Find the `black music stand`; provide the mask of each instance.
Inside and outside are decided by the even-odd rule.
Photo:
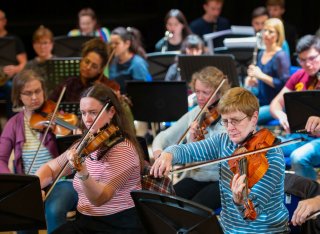
[[[214,212],[210,209],[199,204],[179,197],[148,191],[132,191],[131,194],[141,221],[148,233],[157,234],[174,234],[179,233],[183,234],[192,233],[211,234],[213,233],[218,234],[223,233]]]
[[[74,37],[66,36],[57,36],[59,37],[54,37],[54,43],[53,54],[60,57],[80,57],[81,55],[81,51],[84,43],[91,39],[95,38],[96,37],[88,36],[78,36]]]
[[[16,64],[17,63],[16,58],[16,40],[12,37],[3,37],[5,38],[0,38],[0,65],[3,66],[7,65]]]
[[[135,119],[137,120],[149,122],[157,122],[176,121],[184,114],[188,111],[187,94],[187,84],[183,81],[156,81],[152,82],[136,81],[127,81],[127,95],[131,100],[133,104],[132,111]]]
[[[46,73],[47,77],[46,82],[46,87],[49,92],[49,97],[50,95],[50,91],[54,90],[58,85],[59,85],[67,78],[75,76],[79,76],[80,72],[79,70],[81,58],[79,57],[72,57],[68,58],[54,58],[47,61],[46,62]]]
[[[247,69],[249,65],[253,63],[253,57],[254,47],[229,47],[231,48],[224,47],[214,48],[214,53],[217,54],[231,54],[234,56],[236,63],[237,73],[239,74],[242,84],[244,83],[244,80],[247,75]]]
[[[46,229],[46,224],[44,212],[44,205],[42,199],[40,184],[39,178],[36,176],[26,175],[4,174],[0,174],[0,231],[4,231],[27,230],[31,229],[35,230],[40,229]]]
[[[291,132],[295,132],[298,130],[304,129],[307,121],[310,116],[320,116],[320,90],[315,90],[313,91],[305,91],[289,92],[284,94],[285,105],[285,109],[287,116]]]
[[[70,135],[58,137],[57,138],[56,140],[57,142],[58,153],[61,154],[65,152],[76,140],[80,139],[82,135],[80,134],[76,135]]]
[[[164,80],[169,67],[175,62],[175,59],[179,52],[167,52],[163,53],[159,52],[156,52],[152,53],[148,53],[147,56],[147,62],[149,66],[148,68],[152,78],[155,81]]]
[[[65,112],[76,114],[79,119],[81,116],[80,107],[80,103],[78,102],[61,102],[59,106],[59,110],[63,110]]]
[[[185,80],[189,83],[191,80],[193,73],[198,71],[207,66],[214,66],[221,70],[228,78],[229,83],[233,87],[239,86],[239,81],[236,70],[235,61],[232,55],[201,55],[197,56],[187,55],[181,55],[178,57],[179,69],[180,67],[181,80]]]

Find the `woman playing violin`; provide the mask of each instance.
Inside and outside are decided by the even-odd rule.
[[[125,114],[118,99],[112,90],[99,83],[85,90],[80,99],[80,108],[82,115],[82,121],[87,128],[91,127],[96,117],[107,101],[110,103],[107,108],[91,129],[91,133],[95,134],[104,131],[111,125],[118,127],[119,131],[122,136],[121,140],[109,148],[102,146],[92,151],[77,168],[77,172],[73,182],[74,187],[78,193],[79,200],[77,208],[77,216],[75,221],[69,222],[54,231],[56,233],[142,233],[141,227],[134,207],[134,203],[130,195],[130,191],[134,190],[141,189],[141,180],[140,173],[142,161],[142,154],[134,133]],[[42,166],[36,173],[40,178],[42,188],[48,185],[58,174],[61,170],[62,165],[68,163],[64,174],[70,174],[79,156],[74,148],[72,148],[55,159]],[[105,143],[109,139],[105,139]]]
[[[205,105],[213,93],[218,87],[221,81],[227,77],[220,70],[212,66],[204,68],[198,72],[194,73],[192,77],[191,86],[196,95],[198,105],[183,116],[173,125],[164,131],[161,131],[155,138],[152,145],[154,158],[157,158],[166,147],[176,144],[187,128],[191,126],[189,133],[186,137],[187,142],[192,142],[197,141],[197,138],[205,138],[225,131],[222,125],[218,124],[220,118],[218,114],[213,117],[217,117],[204,129],[200,129],[199,122],[195,118],[200,111]],[[176,184],[174,186],[175,191],[178,196],[200,203],[214,209],[221,207],[219,193],[219,176],[217,164],[212,166],[206,167],[188,172],[185,177]],[[210,101],[209,106],[216,102],[230,87],[226,82],[225,82],[216,96]],[[211,113],[205,113],[205,115],[211,115]],[[203,134],[205,136],[198,136]]]
[[[58,156],[58,151],[56,143],[56,138],[52,131],[49,131],[42,145],[40,144],[42,140],[44,135],[44,131],[40,132],[32,129],[30,120],[34,113],[43,106],[46,101],[46,93],[44,80],[40,75],[33,70],[29,69],[24,69],[13,81],[13,87],[12,98],[14,106],[22,110],[8,121],[2,133],[0,140],[0,173],[10,173],[8,165],[11,152],[14,150],[14,159],[13,172],[19,174],[25,174],[27,173],[34,174],[41,165]],[[45,205],[48,233],[66,221],[66,213],[71,210],[77,202],[77,198],[76,194],[71,185],[71,189],[67,186],[70,182],[60,180],[53,191],[54,195],[46,201]],[[40,145],[40,149],[36,157],[35,157],[38,146]],[[35,159],[32,168],[30,163]],[[34,233],[38,233],[35,229]]]
[[[254,219],[244,219],[246,210],[244,206],[246,202],[243,192],[245,185],[246,174],[241,175],[235,174],[230,170],[228,162],[224,161],[219,164],[220,168],[220,190],[222,209],[220,216],[221,223],[224,233],[287,233],[288,212],[283,203],[284,185],[284,177],[285,165],[283,155],[281,150],[277,148],[268,151],[265,156],[268,162],[268,167],[261,179],[255,183],[247,193],[248,198],[252,201],[254,210],[258,216]],[[221,122],[225,127],[228,133],[222,133],[198,142],[175,146],[168,147],[155,162],[150,173],[157,177],[168,174],[171,169],[172,164],[179,164],[220,158],[224,158],[232,154],[251,134],[255,134],[258,117],[259,106],[257,98],[250,92],[242,88],[237,87],[229,90],[226,93],[220,100],[218,106],[218,110],[221,115]]]

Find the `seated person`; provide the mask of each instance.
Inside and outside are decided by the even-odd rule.
[[[187,142],[192,142],[197,140],[202,123],[199,123],[195,118],[208,101],[212,109],[215,110],[217,103],[220,98],[230,87],[226,81],[212,100],[208,100],[216,90],[223,79],[227,78],[220,70],[212,66],[202,68],[199,72],[194,73],[192,77],[191,86],[197,97],[198,105],[184,115],[175,123],[169,128],[164,131],[161,131],[155,138],[152,145],[153,155],[156,159],[165,148],[171,145],[177,144],[179,140],[188,127],[190,127],[189,133],[186,135]],[[176,184],[174,186],[175,191],[178,196],[189,199],[216,210],[221,206],[219,194],[219,184],[218,165],[214,165],[187,172],[185,177]],[[203,137],[213,136],[225,131],[223,127],[219,124],[221,116],[217,115],[215,120],[204,130],[200,130],[205,132]]]
[[[190,33],[191,35],[191,31],[188,25],[186,18],[182,12],[180,10],[176,9],[171,9],[166,15],[164,20],[166,32],[165,31],[165,36],[156,43],[155,47],[155,51],[163,52],[170,51],[176,51],[180,50],[183,41]]]
[[[191,34],[186,37],[182,44],[181,49],[180,47],[181,54],[192,55],[200,55],[204,53],[205,52],[204,43],[202,39],[198,36],[194,34]],[[175,62],[175,63],[170,66],[165,77],[166,82],[167,81],[180,81],[181,79],[180,72],[180,68],[178,68],[178,61]],[[178,55],[176,59],[177,61],[178,57]]]
[[[41,188],[44,188],[52,182],[63,168],[63,165],[66,165],[65,169],[62,174],[64,176],[72,173],[72,168],[77,170],[73,181],[73,185],[78,194],[79,201],[77,207],[77,216],[75,220],[67,223],[57,229],[52,233],[144,233],[132,199],[129,191],[141,189],[141,170],[143,163],[143,155],[134,133],[130,127],[129,121],[126,116],[117,97],[113,91],[102,84],[97,84],[85,90],[82,94],[80,100],[80,107],[83,124],[90,132],[94,133],[106,131],[105,135],[110,135],[114,140],[107,142],[107,139],[100,144],[96,144],[96,148],[89,150],[83,158],[79,154],[84,152],[85,144],[83,144],[79,147],[75,145],[54,160],[49,161],[38,170],[36,174],[40,179]],[[92,126],[96,117],[105,105],[109,100],[109,104],[103,112],[96,124]],[[113,133],[111,126],[118,129]]]
[[[264,24],[263,34],[262,35],[265,46],[265,50],[260,51],[258,54],[256,64],[250,65],[247,72],[248,76],[245,81],[245,86],[254,92],[258,98],[260,105],[259,118],[258,125],[264,124],[273,119],[270,113],[270,109],[269,105],[272,100],[280,91],[289,77],[290,60],[286,53],[281,48],[284,38],[284,34],[282,22],[278,19],[274,18],[269,18]]]
[[[15,54],[15,61],[10,61],[11,64],[0,65],[0,83],[2,83],[2,86],[0,86],[0,93],[3,93],[4,98],[6,102],[6,116],[8,119],[14,115],[12,108],[11,96],[12,80],[13,77],[24,68],[27,62],[27,54],[25,48],[21,39],[15,35],[8,32],[6,28],[7,20],[5,12],[0,9],[0,38],[13,38],[15,42],[15,51],[12,52]]]
[[[34,33],[32,38],[33,48],[35,52],[36,56],[26,64],[26,68],[31,69],[35,69],[45,80],[46,81],[48,77],[47,78],[46,67],[46,61],[51,59],[55,57],[52,53],[54,42],[54,36],[51,30],[41,25]]]
[[[284,186],[285,168],[285,164],[282,151],[277,147],[266,152],[265,156],[268,162],[268,166],[259,177],[259,181],[252,181],[252,177],[241,172],[243,168],[239,165],[238,172],[232,169],[237,169],[231,164],[231,169],[228,161],[224,161],[219,162],[219,173],[220,193],[222,208],[220,215],[220,223],[224,233],[287,233],[289,230],[287,225],[288,221],[288,212],[283,203]],[[255,139],[255,134],[259,135],[262,132],[256,132],[259,108],[258,99],[249,91],[240,87],[236,87],[228,90],[220,99],[217,109],[221,116],[221,122],[226,129],[227,133],[220,133],[200,141],[186,144],[174,145],[167,148],[160,155],[151,168],[150,173],[157,178],[168,174],[172,168],[172,164],[181,164],[211,160],[223,159],[239,151],[246,151],[245,144],[251,139]],[[265,128],[263,133],[271,142],[275,140],[271,133]],[[262,163],[264,158],[260,158]],[[252,182],[251,186],[247,185]]]
[[[93,36],[101,38],[104,42],[108,42],[110,38],[110,32],[107,28],[99,26],[96,15],[93,9],[89,8],[84,8],[78,12],[78,29],[74,29],[69,32],[67,36]]]
[[[301,198],[296,209],[295,210],[292,217],[291,222],[294,226],[301,225],[301,233],[309,234],[320,233],[320,215],[315,219],[308,220],[309,217],[316,212],[320,211],[320,187],[319,183],[313,180],[303,177],[296,175],[297,174],[286,173],[285,180],[285,192],[293,195],[297,197]]]
[[[229,20],[225,18],[220,16],[224,2],[224,0],[205,0],[203,6],[203,8],[205,12],[202,17],[200,17],[194,20],[190,23],[190,27],[193,33],[203,38],[203,35],[218,31],[222,31],[225,30],[230,29],[230,25]],[[215,47],[222,47],[223,45],[223,39],[225,38],[219,38],[215,40]]]
[[[142,46],[141,47],[140,33],[137,29],[130,27],[126,28],[122,27],[119,27],[114,29],[111,33],[111,42],[114,47],[114,58],[109,67],[109,79],[114,80],[120,84],[120,89],[122,94],[126,94],[125,87],[125,81],[130,80],[139,80],[146,81],[150,79],[150,75],[148,69],[148,65],[145,60],[146,56],[145,52]]]
[[[274,99],[270,105],[270,111],[274,118],[278,119],[281,125],[287,133],[290,133],[290,129],[286,114],[284,110],[284,94],[288,92],[295,91],[315,90],[320,88],[320,83],[317,77],[320,67],[320,38],[313,35],[306,35],[298,41],[296,50],[302,69],[293,74],[279,93]],[[320,164],[319,152],[320,146],[320,139],[309,130],[315,130],[310,128],[308,130],[311,135],[296,133],[287,134],[284,138],[285,141],[294,138],[301,137],[305,138],[305,141],[295,145],[283,147],[285,157],[290,157],[292,167],[297,175],[304,176],[316,180],[317,175],[313,167]],[[312,121],[317,121],[317,119],[313,119]]]

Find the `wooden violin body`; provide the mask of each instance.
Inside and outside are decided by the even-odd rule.
[[[253,203],[248,197],[248,189],[252,188],[265,174],[269,167],[268,161],[266,157],[266,152],[262,152],[249,155],[241,158],[233,159],[229,160],[228,163],[231,171],[235,174],[240,174],[238,175],[246,174],[245,184],[246,184],[245,188],[243,191],[242,195],[244,199],[245,217],[246,218],[251,220],[255,220],[257,216]],[[234,154],[244,153],[248,151],[256,150],[267,147],[273,145],[275,138],[269,130],[265,129],[261,129],[261,130],[252,135],[251,137],[238,148],[235,150]]]
[[[34,111],[30,119],[30,124],[31,128],[37,130],[42,131],[46,128],[54,110],[56,108],[56,104],[52,101],[50,100],[46,100],[41,108],[41,109]],[[72,130],[77,129],[76,124],[78,123],[78,119],[76,115],[71,113],[58,113],[54,119],[55,126],[54,124],[53,128],[53,132],[57,135],[61,135],[64,136],[70,134]]]

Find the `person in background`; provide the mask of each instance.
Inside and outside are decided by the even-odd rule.
[[[256,65],[250,65],[247,70],[248,76],[245,80],[245,87],[250,89],[256,87],[257,91],[256,96],[258,97],[260,105],[258,125],[264,124],[273,119],[270,113],[270,109],[269,105],[272,100],[280,91],[289,77],[290,65],[290,60],[286,53],[281,48],[284,38],[283,24],[278,18],[269,18],[264,24],[262,35],[265,46],[265,50],[259,51],[257,58]]]
[[[297,32],[295,27],[283,19],[283,16],[285,12],[285,0],[267,0],[266,2],[266,6],[270,17],[273,18],[278,18],[282,21],[284,26],[285,36],[287,42],[290,50],[290,58],[294,57],[293,56],[294,48],[295,48],[298,36]]]
[[[144,233],[136,212],[134,203],[129,192],[133,190],[141,190],[141,173],[143,162],[143,155],[134,133],[130,127],[129,121],[126,116],[116,95],[111,89],[102,84],[97,84],[83,91],[80,100],[80,109],[83,123],[88,130],[91,127],[92,134],[105,131],[105,135],[109,135],[109,138],[105,139],[101,145],[97,144],[97,148],[89,152],[79,164],[74,164],[80,157],[75,149],[75,145],[54,160],[48,162],[39,169],[36,174],[40,179],[41,188],[44,188],[54,180],[62,169],[62,165],[68,164],[63,175],[67,175],[71,173],[73,168],[77,168],[75,176],[73,181],[73,185],[78,194],[79,200],[77,207],[77,215],[75,220],[67,223],[57,229],[52,233]],[[105,105],[109,100],[109,104],[100,117],[96,122],[95,126],[92,126],[96,117]],[[114,133],[111,127],[118,128]]]
[[[114,80],[120,84],[121,93],[126,93],[125,86],[125,81],[132,80],[139,80],[146,81],[150,80],[150,75],[148,69],[148,65],[145,60],[146,56],[145,52],[141,44],[141,37],[140,33],[137,29],[130,27],[125,28],[123,27],[116,27],[111,33],[111,43],[113,47],[114,51],[114,57],[109,67],[109,79]]]
[[[180,10],[176,9],[171,9],[166,15],[164,19],[165,26],[166,32],[165,31],[165,36],[156,43],[155,47],[155,51],[163,52],[170,51],[176,51],[180,50],[183,41],[188,35],[192,33],[190,29],[187,21],[185,16],[184,15]]]
[[[299,40],[297,44],[296,51],[298,55],[298,61],[302,68],[293,74],[279,93],[272,101],[270,105],[270,110],[273,117],[279,120],[280,124],[287,133],[290,133],[290,128],[286,114],[284,109],[285,105],[284,100],[284,94],[293,91],[303,91],[320,89],[319,73],[320,67],[320,38],[313,35],[306,35]],[[285,136],[282,140],[288,140],[299,137],[303,137],[305,141],[295,145],[283,147],[285,157],[290,157],[292,167],[296,173],[298,175],[310,178],[316,181],[317,177],[317,174],[313,167],[320,164],[319,149],[320,151],[320,138],[311,132],[311,134],[292,133]],[[316,122],[319,117],[314,117],[311,121]]]
[[[245,178],[252,181],[253,178],[241,173],[233,173],[227,160],[219,163],[219,173],[220,193],[222,208],[220,215],[220,223],[224,233],[228,234],[235,233],[288,233],[288,212],[283,202],[284,190],[285,164],[281,149],[276,148],[267,151],[265,156],[268,162],[268,168],[260,179],[251,187],[249,191],[245,191]],[[186,144],[174,145],[169,147],[164,150],[154,163],[149,173],[156,177],[161,177],[168,174],[174,164],[181,164],[211,160],[216,159],[223,159],[241,150],[244,144],[250,142],[250,136],[255,134],[260,135],[256,131],[259,107],[258,99],[249,91],[240,87],[236,87],[228,90],[220,99],[217,110],[221,116],[221,123],[224,125],[227,132],[214,135],[201,141]],[[248,202],[249,198],[253,204],[251,209],[245,206]],[[256,213],[257,217],[250,217],[251,213]],[[266,130],[269,137],[271,133]]]
[[[5,126],[0,138],[0,173],[10,173],[8,165],[9,159],[12,151],[14,151],[13,169],[13,173],[18,174],[34,174],[41,165],[58,156],[58,152],[55,135],[50,130],[48,133],[43,143],[31,169],[31,165],[38,147],[42,141],[43,133],[32,129],[30,125],[30,119],[34,111],[42,107],[47,98],[46,94],[44,81],[40,75],[33,70],[26,69],[17,74],[13,81],[12,99],[14,107],[22,110],[10,119]],[[69,193],[72,197],[72,192],[70,193],[58,182],[57,190],[52,191],[54,195],[59,190],[59,196],[52,205],[55,211],[64,210],[64,217],[59,218],[66,220],[66,214],[69,209],[68,207],[73,205],[73,199],[69,199],[71,196],[64,196]],[[48,221],[49,208],[46,205],[46,217]],[[52,227],[50,222],[48,222],[48,232],[50,233]],[[20,233],[39,233],[36,231],[24,231]],[[75,204],[78,198],[75,197]]]
[[[9,64],[0,64],[0,93],[3,93],[3,98],[6,102],[6,116],[8,119],[13,115],[11,98],[12,78],[19,72],[24,68],[27,62],[27,56],[24,45],[20,38],[15,35],[8,32],[6,28],[7,20],[5,12],[0,9],[0,38],[13,38],[15,45],[15,51],[12,52],[15,54],[15,60],[16,60],[13,64],[11,60]]]
[[[320,186],[318,182],[305,177],[302,177],[295,174],[290,173],[286,173],[285,178],[285,193],[293,195],[301,199],[298,204],[293,213],[291,220],[292,226],[301,226],[301,229],[299,233],[310,234],[320,233],[320,216],[318,215],[315,219],[311,219],[307,220],[310,216],[316,212],[320,211]],[[320,124],[318,129],[320,132]]]
[[[55,57],[52,53],[54,42],[53,40],[54,36],[51,30],[42,25],[34,32],[32,40],[33,48],[35,52],[36,56],[31,60],[28,61],[25,68],[28,69],[34,69],[44,78],[45,82],[47,81],[48,77],[47,78],[46,65],[46,61],[51,59]]]
[[[66,86],[66,91],[62,99],[63,102],[78,102],[80,99],[80,93],[92,85],[99,79],[107,62],[109,56],[106,43],[98,38],[95,38],[90,40],[85,43],[81,52],[82,56],[79,69],[80,73],[80,77],[71,77],[67,79],[54,90],[53,91],[50,96],[50,100],[57,101],[60,94],[62,90],[63,86]],[[107,79],[104,76],[103,79]]]
[[[194,34],[191,34],[186,37],[181,46],[180,50],[181,54],[192,55],[200,55],[205,53],[205,48],[203,40],[198,36]],[[179,81],[181,80],[180,69],[178,66],[178,56],[175,63],[170,66],[166,74],[165,79],[167,81]]]
[[[264,25],[265,21],[269,19],[269,15],[266,7],[261,6],[256,8],[255,8],[252,13],[251,19],[251,24],[254,29],[258,41],[257,42],[258,49],[263,49],[266,47],[265,46],[262,39],[262,32]],[[290,53],[289,46],[286,40],[284,40],[282,46],[282,50],[286,52],[289,57],[290,57]]]
[[[96,14],[93,9],[89,8],[84,8],[79,11],[78,16],[78,29],[74,29],[69,32],[67,36],[93,36],[101,38],[104,42],[108,42],[110,38],[110,32],[108,28],[102,27],[99,26],[98,21]]]
[[[171,145],[177,144],[179,140],[190,125],[190,130],[186,137],[187,142],[191,142],[198,141],[199,130],[203,125],[194,119],[206,104],[213,92],[215,92],[222,80],[228,78],[220,70],[212,66],[208,66],[193,74],[191,84],[193,90],[196,94],[198,105],[184,115],[175,123],[169,128],[164,131],[161,131],[155,138],[152,145],[153,154],[154,158],[158,158],[164,149]],[[184,178],[174,185],[174,188],[177,195],[184,198],[189,199],[214,209],[221,207],[219,192],[219,169],[218,165],[209,166],[187,172]],[[219,122],[221,117],[217,114],[216,118],[204,131],[208,132],[202,136],[206,138],[218,134],[226,131]],[[230,87],[227,81],[226,81],[217,94],[210,102],[208,106],[215,110],[217,104],[220,98]],[[212,115],[207,110],[207,115]]]
[[[205,12],[203,16],[194,20],[190,23],[190,27],[193,33],[197,34],[202,38],[204,34],[208,34],[213,32],[220,31],[228,29],[230,29],[230,25],[229,20],[225,18],[220,16],[222,9],[224,1],[225,0],[205,0],[203,6],[203,8]],[[219,47],[223,46],[223,39],[218,39],[220,40],[215,40],[215,47]]]

